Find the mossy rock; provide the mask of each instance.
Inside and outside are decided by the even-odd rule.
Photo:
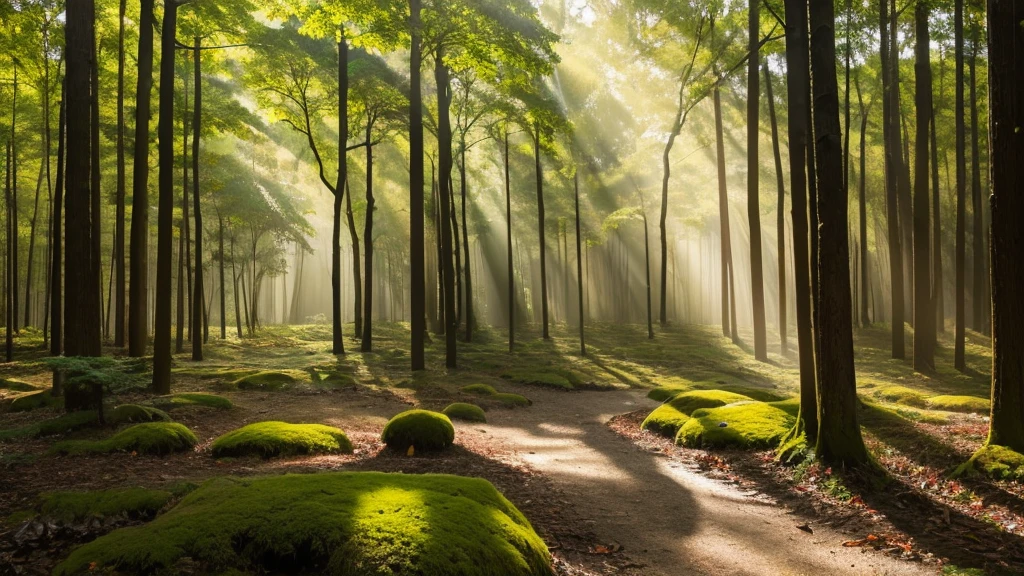
[[[404,451],[411,446],[416,450],[425,451],[438,451],[450,447],[454,441],[455,431],[450,419],[445,414],[421,409],[413,409],[401,413],[393,417],[386,425],[382,434],[382,440],[389,448]]]
[[[37,386],[15,379],[0,378],[0,390],[6,390],[14,392],[32,392],[38,390]]]
[[[285,371],[262,371],[256,373],[247,375],[237,379],[232,382],[233,386],[241,390],[278,390],[293,385],[300,380],[300,375]]]
[[[695,410],[703,408],[714,408],[737,402],[752,400],[748,396],[723,390],[692,390],[677,394],[667,402],[681,413],[689,415]]]
[[[895,403],[910,406],[922,407],[926,405],[926,394],[921,392],[907,387],[896,385],[883,385],[872,390],[871,392],[874,397],[887,402]]]
[[[517,383],[535,385],[564,390],[572,390],[574,387],[570,380],[555,370],[546,371],[526,368],[513,368],[502,373],[501,377]]]
[[[120,452],[159,455],[192,450],[198,442],[196,436],[184,425],[171,422],[152,422],[131,426],[104,440],[91,441],[85,440],[59,442],[50,449],[50,453],[75,455],[82,454]]]
[[[177,561],[189,557],[210,573],[244,572],[249,573],[327,573],[342,576],[550,576],[551,558],[546,546],[523,515],[485,479],[431,474],[391,474],[375,472],[296,474],[257,478],[216,478],[208,481],[168,511],[147,524],[116,530],[76,549],[53,573],[58,576],[110,569],[133,574],[174,573]]]
[[[451,404],[444,409],[443,413],[451,419],[461,420],[473,422],[486,422],[486,416],[483,409],[473,404],[467,403],[457,402]]]
[[[669,437],[674,437],[683,424],[690,419],[688,415],[680,411],[667,402],[660,406],[650,413],[641,424],[641,429],[650,431],[654,433]]]
[[[195,406],[212,408],[217,409],[229,409],[233,407],[233,403],[229,399],[213,394],[197,392],[184,392],[161,397],[154,400],[154,404],[166,410],[189,406]]]
[[[212,444],[213,457],[252,456],[269,457],[305,454],[334,453],[352,453],[353,447],[347,436],[341,429],[319,424],[293,424],[276,421],[269,421],[251,424],[218,437]]]
[[[485,384],[481,384],[473,384],[462,387],[460,390],[465,393],[483,396],[493,396],[499,393],[493,386]]]
[[[151,518],[173,498],[172,492],[161,490],[153,490],[141,488],[126,488],[86,492],[78,491],[63,491],[41,493],[38,509],[42,515],[70,522],[92,517],[106,517],[124,515],[134,519]]]
[[[125,404],[115,407],[106,418],[108,423],[116,425],[128,423],[157,422],[170,422],[172,419],[167,413],[159,409],[151,407],[132,404]]]
[[[316,383],[318,386],[330,388],[348,388],[357,385],[357,381],[352,375],[342,372],[332,371],[320,375]]]
[[[492,395],[491,399],[507,407],[522,407],[532,405],[532,401],[526,397],[518,394],[510,393],[499,393]]]
[[[40,390],[35,392],[31,392],[17,396],[11,402],[8,409],[13,412],[22,412],[47,407],[59,407],[63,406],[63,397],[56,397],[52,395],[50,390]]]
[[[698,448],[726,447],[747,448],[767,448],[777,446],[781,440],[791,429],[795,423],[796,418],[780,407],[764,402],[751,401],[732,404],[715,408],[704,408],[693,411],[690,418],[680,429],[675,439],[677,444]]]
[[[986,444],[976,452],[968,461],[957,468],[953,473],[954,477],[968,476],[980,474],[999,480],[1024,480],[1024,455],[1006,447],[992,444]]]
[[[970,396],[954,395],[941,395],[931,397],[926,400],[926,404],[928,408],[952,412],[957,412],[983,414],[989,413],[991,406],[991,401],[988,399]]]

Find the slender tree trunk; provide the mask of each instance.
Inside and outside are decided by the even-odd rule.
[[[475,325],[475,319],[473,313],[473,297],[471,267],[471,261],[467,217],[467,194],[465,133],[461,135],[460,150],[461,161],[459,166],[460,174],[460,186],[462,221],[462,232],[465,256],[465,265],[464,270],[466,298],[466,327],[465,338],[467,342],[471,342],[473,329]]]
[[[94,30],[92,37],[91,81],[90,108],[91,116],[90,129],[91,177],[92,181],[90,201],[91,217],[91,269],[90,290],[97,305],[88,311],[90,320],[95,321],[97,334],[103,325],[102,308],[102,265],[101,224],[102,220],[101,205],[101,174],[99,92],[99,66],[98,61],[99,53]]]
[[[438,46],[435,53],[435,78],[437,89],[438,111],[439,183],[441,232],[446,346],[446,367],[455,369],[457,360],[456,340],[457,326],[455,294],[455,272],[452,261],[453,245],[451,203],[451,181],[452,159],[451,148],[452,136],[450,118],[451,91],[450,84],[450,72],[445,62],[445,52],[443,46]]]
[[[449,184],[450,214],[453,247],[454,251],[454,265],[455,299],[456,305],[455,322],[456,330],[462,323],[463,317],[463,304],[464,300],[461,269],[463,269],[462,263],[461,244],[459,236],[458,211],[455,202],[454,180],[450,179]]]
[[[574,197],[576,240],[577,295],[579,324],[580,350],[581,355],[586,356],[586,351],[584,325],[583,275],[582,264],[581,244],[582,242],[580,221],[579,202],[579,192],[578,171],[574,175]],[[650,335],[653,336],[653,330],[650,326],[650,321],[649,326]]]
[[[191,307],[186,304],[186,298],[191,303],[191,288],[189,240],[189,188],[190,184],[189,171],[189,131],[190,123],[188,111],[189,102],[188,75],[184,76],[185,89],[183,96],[184,104],[182,112],[182,189],[181,212],[182,216],[179,223],[178,264],[178,274],[176,304],[176,317],[175,328],[176,332],[175,347],[175,353],[183,353],[184,338],[186,323],[186,315],[191,319]],[[186,273],[188,273],[188,283],[186,287]],[[191,320],[189,321],[189,329],[191,332]]]
[[[955,63],[955,103],[954,108],[956,139],[955,149],[956,157],[956,205],[955,290],[954,294],[955,305],[954,365],[956,369],[962,372],[966,371],[965,356],[965,281],[966,239],[966,163],[965,146],[964,61],[963,0],[955,0],[954,17]]]
[[[904,326],[903,249],[901,245],[900,220],[898,205],[898,175],[902,168],[898,143],[898,131],[894,117],[898,112],[894,105],[895,98],[893,94],[899,89],[894,83],[890,55],[890,35],[888,31],[889,21],[888,12],[889,0],[880,0],[880,25],[883,96],[883,136],[885,152],[885,163],[887,226],[889,250],[891,297],[891,315],[892,357],[896,359],[904,359]]]
[[[717,83],[712,91],[715,117],[716,143],[716,158],[719,200],[721,247],[722,305],[722,323],[723,335],[732,337],[733,343],[738,343],[739,337],[735,330],[730,330],[730,306],[731,298],[729,288],[729,282],[731,275],[731,238],[727,184],[725,168],[725,157],[722,114],[720,93]]]
[[[353,253],[353,275],[354,305],[354,327],[355,337],[362,338],[363,322],[362,281],[361,277],[360,248],[359,240],[355,224],[351,201],[351,190],[347,181],[345,181],[345,190],[346,213]],[[340,263],[340,253],[339,255],[339,265]]]
[[[541,295],[542,319],[543,328],[542,329],[543,339],[550,339],[549,328],[549,316],[546,265],[545,219],[543,189],[543,175],[541,167],[540,144],[540,127],[535,124],[533,137],[534,141],[534,152],[538,213],[538,231],[540,251]]]
[[[648,224],[645,209],[642,213],[643,219],[645,251],[645,282],[647,310],[647,319],[648,339],[654,339],[652,304],[650,278],[650,258],[649,237]]]
[[[506,214],[507,269],[507,289],[508,301],[509,353],[513,353],[515,340],[515,304],[516,296],[514,284],[511,205],[508,127],[506,123],[504,135],[503,157],[505,184]],[[581,349],[585,354],[585,349],[581,339]]]
[[[233,296],[235,312],[235,320],[237,335],[240,340],[243,337],[242,328],[240,307],[239,276],[236,267],[236,262],[234,252],[234,233],[230,238],[230,254],[232,271],[233,287]]]
[[[986,258],[984,248],[985,238],[983,218],[979,139],[981,133],[978,117],[976,64],[978,48],[978,27],[975,23],[971,28],[971,39],[972,49],[969,61],[969,73],[971,128],[971,184],[973,232],[973,329],[983,333],[985,328],[984,307],[984,300],[989,297],[985,289]]]
[[[19,334],[19,301],[18,297],[19,283],[19,253],[18,190],[18,170],[17,125],[18,73],[19,64],[13,64],[13,79],[11,109],[11,132],[10,137],[11,157],[7,168],[11,173],[11,200],[9,204],[10,217],[9,238],[9,257],[12,261],[9,268],[13,331]]]
[[[153,10],[154,0],[141,0],[137,64],[138,75],[136,95],[132,190],[132,209],[130,235],[131,257],[129,267],[129,291],[128,336],[129,356],[140,357],[145,354],[148,340],[148,288],[149,248],[148,244],[149,226],[149,198],[148,189],[149,167],[149,126],[153,69]],[[59,286],[55,285],[54,292],[59,292]],[[55,315],[57,303],[55,298]]]
[[[12,291],[11,279],[12,257],[12,206],[11,202],[12,160],[12,151],[11,140],[7,140],[5,147],[5,255],[4,291],[5,295],[5,362],[13,362],[13,329],[14,321],[13,294],[16,290],[16,286]],[[56,389],[57,376],[55,373],[54,381]]]
[[[332,351],[335,355],[345,354],[343,338],[341,312],[341,260],[340,245],[342,197],[347,189],[347,143],[349,134],[348,117],[349,81],[348,75],[349,49],[346,38],[342,36],[338,43],[338,91],[339,95],[338,114],[338,177],[334,192],[332,239]],[[359,278],[356,272],[356,334],[360,336],[363,328],[360,321]],[[349,207],[349,221],[354,249],[358,253],[354,225]],[[367,237],[368,247],[373,238]],[[358,269],[358,255],[354,266]],[[369,211],[366,218],[371,218]],[[367,141],[368,149],[371,144]]]
[[[42,100],[44,119],[44,153],[45,159],[48,203],[47,216],[48,224],[46,246],[46,280],[44,294],[43,333],[44,347],[49,348],[49,331],[52,279],[52,239],[54,227],[53,212],[53,183],[51,177],[51,165],[52,143],[50,92],[51,88],[49,52],[50,47],[49,38],[49,25],[45,24],[43,28],[43,47],[44,51],[43,64],[44,73],[43,96]]]
[[[785,217],[784,207],[785,201],[785,186],[782,165],[774,100],[772,86],[772,81],[767,63],[764,68],[765,80],[769,109],[775,167],[777,179],[778,198],[777,221],[777,231],[778,243],[777,252],[779,276],[778,292],[779,300],[779,329],[781,344],[781,352],[784,356],[788,350],[787,335],[787,321],[786,310],[787,302],[786,279]]]
[[[116,194],[115,234],[116,270],[114,342],[115,347],[124,348],[126,341],[126,279],[125,256],[125,209],[126,181],[124,138],[125,131],[124,110],[124,69],[125,63],[124,24],[126,8],[126,0],[119,1],[118,47],[117,130],[117,171]]]
[[[220,318],[221,340],[226,339],[226,306],[225,273],[224,258],[225,254],[224,249],[224,225],[223,218],[218,212],[219,275],[220,289]]]
[[[942,246],[942,230],[940,204],[940,188],[938,151],[934,102],[931,105],[929,124],[930,128],[930,142],[932,186],[932,271],[933,275],[932,288],[932,303],[935,314],[934,324],[937,332],[945,332],[944,300],[943,285]]]
[[[32,217],[30,223],[30,230],[29,245],[26,275],[26,284],[24,314],[24,326],[29,327],[32,323],[32,285],[36,231],[36,227],[38,219],[39,199],[41,192],[44,173],[45,162],[41,162],[38,175]]]
[[[202,108],[202,84],[200,40],[197,36],[194,40],[194,85],[192,159],[193,195],[193,205],[195,229],[195,259],[194,263],[195,275],[194,292],[192,298],[192,324],[191,328],[192,346],[192,361],[203,361],[203,345],[206,332],[204,317],[205,298],[204,293],[205,285],[203,275],[203,226],[202,221],[199,166],[200,168],[200,148]]]
[[[931,74],[928,20],[929,11],[926,2],[917,2],[915,9],[916,45],[915,50],[915,100],[916,116],[914,199],[914,275],[915,309],[914,366],[917,371],[934,371],[935,311],[932,301],[931,253],[930,228],[931,221],[929,211],[930,198],[929,181],[929,122],[931,115]]]
[[[867,232],[866,185],[866,133],[868,121],[868,112],[864,104],[858,78],[856,84],[858,102],[861,116],[860,131],[860,172],[858,201],[859,209],[859,239],[861,283],[861,325],[867,327],[871,322],[868,311],[868,296],[869,290]]]
[[[51,223],[52,251],[50,264],[51,276],[50,306],[52,310],[51,327],[50,352],[51,356],[60,356],[63,352],[63,284],[62,280],[63,262],[63,230],[62,221],[64,198],[66,103],[66,77],[62,80],[58,122],[58,143],[53,218]],[[58,395],[62,393],[59,374],[55,372],[53,394]]]
[[[759,3],[755,0],[750,3],[749,16],[749,40],[747,112],[747,205],[750,234],[750,247],[755,358],[761,361],[767,361],[763,269],[762,260],[759,197],[759,172],[758,141],[760,132],[759,125],[759,69],[760,65],[759,46],[760,27],[759,10]]]
[[[424,198],[423,117],[421,83],[422,51],[422,37],[420,16],[421,0],[410,0],[410,21],[411,41],[410,64],[410,126],[409,130],[410,152],[410,263],[411,285],[410,295],[411,319],[411,367],[413,371],[425,369],[426,300]]]
[[[370,143],[372,132],[372,120],[367,122],[366,131],[366,210],[364,228],[365,250],[365,297],[364,301],[365,311],[361,344],[361,351],[368,352],[372,350],[372,329],[374,262],[373,213],[375,208],[375,201],[373,193],[373,147]]]
[[[822,459],[846,466],[860,465],[869,461],[856,416],[857,402],[853,352],[848,237],[848,204],[842,173],[843,154],[839,120],[835,60],[834,7],[831,2],[816,1],[810,4],[811,44],[815,134],[819,201],[819,285],[821,306],[818,315],[820,366],[818,428],[816,454]]]

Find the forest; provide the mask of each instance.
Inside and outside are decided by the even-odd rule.
[[[0,0],[0,139],[3,143],[3,359],[0,363],[0,574],[329,574],[345,576],[651,576],[745,574],[940,574],[946,576],[1024,575],[1024,2],[1015,0]]]

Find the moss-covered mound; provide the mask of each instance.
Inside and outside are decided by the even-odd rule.
[[[664,402],[679,394],[689,389],[681,386],[659,386],[648,391],[647,397],[655,401]]]
[[[752,401],[732,404],[715,408],[698,409],[691,413],[691,418],[682,425],[676,437],[676,443],[690,447],[717,447],[766,448],[776,446],[795,423],[795,418],[782,407],[769,403]]]
[[[952,412],[958,412],[982,414],[987,414],[990,410],[991,404],[989,399],[970,396],[952,395],[941,395],[937,396],[929,397],[926,402],[928,408]]]
[[[532,405],[532,401],[524,396],[512,393],[502,393],[498,392],[490,398],[504,406],[511,407],[519,407]]]
[[[998,480],[1024,480],[1024,455],[1003,446],[986,444],[973,455],[970,459],[955,470],[953,476],[957,477],[981,474]]]
[[[265,458],[290,455],[325,453],[352,453],[353,447],[347,436],[341,429],[319,424],[293,424],[275,421],[268,421],[251,424],[218,437],[212,444],[212,453],[214,457],[248,456],[253,455]]]
[[[316,384],[321,387],[330,388],[348,388],[356,385],[358,381],[350,374],[337,371],[332,371],[319,375]]]
[[[107,422],[115,425],[129,423],[156,422],[168,422],[172,420],[170,416],[165,412],[159,409],[151,407],[132,404],[124,404],[116,407],[106,417]]]
[[[462,387],[460,390],[465,393],[483,396],[492,396],[499,393],[493,386],[485,384],[472,384]]]
[[[232,382],[233,386],[243,390],[278,390],[293,385],[300,379],[300,375],[285,371],[262,371],[256,373],[243,376],[237,379]]]
[[[386,425],[382,434],[382,441],[390,448],[405,451],[411,446],[417,451],[436,451],[445,449],[453,444],[455,432],[450,419],[444,414],[427,410],[415,409],[400,413],[392,418]]]
[[[665,436],[674,437],[678,431],[682,426],[690,417],[677,409],[669,403],[665,403],[660,406],[650,413],[641,424],[641,429],[650,431]]]
[[[89,410],[69,413],[37,423],[15,428],[0,430],[0,440],[25,437],[39,437],[65,434],[76,430],[98,425],[98,416],[96,411]]]
[[[59,407],[63,405],[63,397],[56,397],[52,395],[50,390],[39,390],[41,391],[31,392],[15,397],[10,404],[9,409],[13,412],[19,412],[32,410],[45,407]]]
[[[52,447],[50,452],[60,454],[76,454],[122,452],[132,452],[140,454],[154,454],[159,455],[192,450],[198,442],[196,436],[186,427],[180,424],[171,422],[152,422],[135,425],[125,429],[106,439],[94,441],[73,441],[59,442]]]
[[[896,385],[883,385],[872,390],[871,393],[874,397],[884,401],[911,406],[923,407],[926,403],[927,395],[921,392],[907,387]]]
[[[75,550],[53,573],[60,575],[78,574],[89,570],[115,568],[121,573],[172,572],[178,559],[190,557],[211,574],[238,571],[334,574],[340,576],[550,576],[551,559],[546,547],[524,516],[486,480],[444,475],[359,472],[277,476],[252,479],[218,478],[208,481],[173,508],[146,525],[117,530]]]
[[[184,407],[203,407],[217,409],[232,409],[233,403],[225,397],[214,394],[198,392],[184,392],[156,398],[153,401],[154,405],[164,410],[172,410]]]
[[[486,416],[482,408],[473,404],[467,403],[457,402],[451,404],[444,409],[443,413],[451,419],[461,420],[473,422],[486,422]]]
[[[86,492],[76,491],[63,491],[43,493],[40,497],[39,512],[45,516],[68,521],[78,521],[92,516],[106,517],[124,514],[131,518],[148,518],[153,516],[169,502],[174,495],[169,491],[138,488],[125,488]]]
[[[521,384],[527,384],[536,385],[565,390],[571,390],[575,388],[570,380],[556,370],[543,370],[527,368],[513,368],[502,373],[501,377]]]
[[[691,413],[698,409],[719,407],[736,402],[749,401],[749,397],[737,393],[720,390],[692,390],[679,393],[671,397],[666,403],[652,411],[642,423],[641,428],[666,436],[674,437],[682,426],[689,420]]]

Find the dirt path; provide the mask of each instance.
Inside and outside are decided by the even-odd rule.
[[[602,542],[620,544],[642,574],[666,576],[700,574],[794,575],[799,574],[936,574],[934,569],[857,548],[843,548],[841,543],[850,538],[825,527],[816,527],[812,535],[795,528],[805,521],[777,505],[734,487],[705,477],[663,457],[638,448],[605,425],[610,417],[656,404],[639,391],[567,394],[530,388],[529,395],[535,401],[531,410],[490,412],[490,423],[480,428],[520,457],[559,487]]]

